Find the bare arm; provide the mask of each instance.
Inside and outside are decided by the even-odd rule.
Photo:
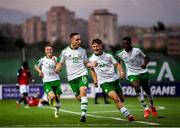
[[[150,61],[150,59],[147,55],[144,59],[144,63],[145,64],[141,65],[141,68],[145,69],[147,65]]]
[[[63,64],[63,63],[58,62],[55,69],[55,72],[58,73],[61,71]]]
[[[96,62],[84,62],[84,63],[88,68],[92,68],[97,66],[99,64]]]
[[[120,78],[125,79],[125,75],[124,70],[122,67],[122,65],[118,62],[117,61],[116,66],[117,67],[120,77]]]
[[[97,83],[98,82],[97,79],[97,75],[93,68],[90,69],[91,75],[92,77],[94,82],[94,86],[97,87],[98,86]]]
[[[39,77],[40,75],[43,79],[44,75],[39,66],[35,64],[34,67],[34,69],[39,73]]]

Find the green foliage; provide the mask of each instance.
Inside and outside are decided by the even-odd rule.
[[[25,43],[23,39],[21,38],[17,38],[15,44],[19,49],[20,49],[24,48],[26,44]]]
[[[164,23],[160,21],[158,21],[156,26],[155,24],[153,27],[153,28],[155,32],[161,32],[166,30],[166,27]]]
[[[63,49],[68,45],[70,45],[64,42],[59,39],[58,39],[54,42],[53,47],[54,45],[54,50],[55,52],[59,52]]]

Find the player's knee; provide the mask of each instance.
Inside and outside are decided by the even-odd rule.
[[[50,99],[55,99],[56,97],[54,93],[49,93],[48,96]]]
[[[86,91],[82,91],[84,92],[80,92],[80,97],[86,97]]]

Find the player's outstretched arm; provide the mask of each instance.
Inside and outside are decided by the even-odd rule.
[[[98,86],[97,75],[93,68],[91,68],[90,71],[92,77],[94,82],[94,86],[97,87]]]
[[[87,67],[90,68],[96,67],[98,64],[97,62],[84,62]]]
[[[125,75],[124,70],[122,67],[122,65],[118,62],[117,61],[116,65],[121,79],[125,79]]]
[[[55,72],[58,73],[61,71],[63,64],[59,62],[58,62],[55,69]]]
[[[39,66],[35,64],[34,67],[34,69],[39,73],[39,77],[40,75],[43,79],[44,75]]]
[[[141,65],[141,68],[145,69],[147,65],[150,61],[150,59],[147,55],[144,59],[144,63],[145,64]]]

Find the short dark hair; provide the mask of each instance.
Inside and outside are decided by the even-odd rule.
[[[44,49],[47,47],[52,47],[53,49],[53,44],[47,41],[47,42],[44,43]]]
[[[97,38],[95,39],[93,39],[91,44],[93,45],[95,43],[100,44],[104,44],[101,42],[103,41]]]
[[[27,61],[23,61],[22,66],[25,68],[29,67],[28,66],[28,62]]]
[[[70,39],[74,36],[79,35],[79,33],[71,33],[70,35]]]
[[[122,41],[127,40],[125,41],[131,42],[131,38],[127,36],[125,37],[124,38],[123,36]]]

